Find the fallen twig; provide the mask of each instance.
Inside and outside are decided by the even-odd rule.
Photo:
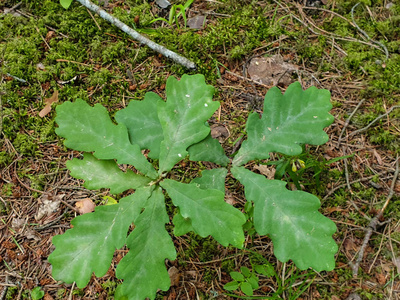
[[[384,172],[376,174],[367,177],[358,179],[350,182],[350,185],[355,183],[362,182],[370,180],[376,176],[380,176],[389,172]],[[345,183],[331,189],[322,199],[322,201],[324,201],[328,198],[334,193],[338,190],[342,188],[347,186],[347,183]],[[391,178],[391,176],[387,177],[381,178],[383,180]]]
[[[346,121],[343,127],[339,137],[338,140],[338,146],[340,146],[342,139],[342,137],[349,124],[351,119],[359,108],[363,103],[365,100],[366,99],[362,99],[357,105],[353,112],[350,115]]]
[[[340,40],[359,43],[371,46],[380,50],[382,49],[382,45],[377,45],[375,42],[373,43],[366,42],[355,38],[349,37],[343,37],[339,35],[329,32],[328,32],[317,26],[307,18],[302,10],[302,7],[299,5],[296,6],[301,14],[302,14],[303,18],[307,19],[308,23],[312,26],[311,27],[307,25],[305,21],[302,20],[293,14],[289,8],[284,6],[279,2],[276,0],[272,0],[295,19],[305,26],[305,27],[313,33],[317,35],[320,35],[325,36],[331,39],[331,42],[333,46],[334,47],[341,52],[346,55],[348,54],[342,49],[335,44],[334,40]],[[318,32],[313,29],[312,27],[317,28]]]
[[[400,108],[400,105],[394,105],[385,113],[379,116],[371,122],[365,127],[355,131],[348,135],[350,136],[347,137],[351,137],[359,133],[363,132],[367,130],[375,123],[382,118],[390,114],[394,109],[399,108]]]
[[[3,71],[4,58],[7,47],[7,44],[6,44],[2,53],[2,56],[0,60],[0,86],[2,85],[4,80]],[[0,91],[0,138],[2,137],[3,133],[3,116],[2,97],[2,91]],[[3,144],[2,139],[0,139],[0,147]]]
[[[346,121],[344,125],[340,135],[338,139],[338,146],[340,146],[342,139],[342,137],[346,129],[349,124],[351,119],[362,104],[365,100],[366,99],[362,99],[358,104],[354,110]],[[345,173],[346,183],[349,190],[352,193],[349,177],[348,172],[348,167],[347,158],[344,158]],[[342,150],[344,155],[346,155],[346,150],[345,146],[342,146]],[[357,205],[352,201],[351,201],[354,207],[359,211],[359,209]]]
[[[365,236],[356,261],[354,264],[350,263],[351,269],[352,267],[353,277],[357,277],[358,276],[358,272],[359,266],[363,258],[365,250],[369,241],[373,231],[376,231],[376,228],[379,223],[380,225],[380,219],[383,215],[383,213],[390,201],[394,194],[394,189],[399,173],[399,156],[397,156],[396,161],[396,167],[389,193],[383,206],[377,215],[372,219],[371,220],[368,226],[367,232]]]
[[[339,14],[333,11],[326,9],[318,7],[312,7],[306,6],[304,7],[303,8],[303,9],[314,10],[323,11],[334,15],[346,21],[351,25],[355,27],[355,25],[350,21],[346,18]]]
[[[94,12],[107,21],[120,29],[139,42],[146,45],[153,50],[178,63],[189,69],[195,69],[196,65],[191,61],[184,57],[179,55],[172,51],[158,44],[143,36],[136,31],[131,28],[124,23],[112,16],[95,4],[88,0],[76,0],[90,10]]]
[[[370,38],[368,34],[363,30],[359,27],[355,21],[354,16],[354,12],[355,8],[362,2],[359,2],[353,6],[351,10],[351,15],[353,23],[359,32],[367,38],[367,40],[372,42],[378,45],[382,48],[384,53],[385,53],[386,59],[387,61],[389,58],[389,53],[386,46],[381,43]]]

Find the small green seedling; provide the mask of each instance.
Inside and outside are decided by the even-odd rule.
[[[224,289],[228,291],[232,291],[240,289],[245,295],[249,296],[253,296],[254,290],[256,290],[260,287],[258,283],[259,279],[257,275],[249,270],[247,267],[242,267],[240,268],[241,272],[230,272],[230,276],[232,277],[233,281],[229,282],[228,283],[224,285]]]
[[[66,147],[85,152],[82,159],[76,158],[66,163],[72,176],[84,180],[84,186],[89,189],[109,188],[111,194],[119,194],[132,189],[136,191],[122,198],[117,204],[98,206],[94,212],[79,216],[72,221],[73,228],[52,239],[56,249],[49,257],[54,278],[69,283],[75,282],[79,288],[85,287],[93,274],[103,277],[109,269],[115,250],[127,246],[129,251],[116,267],[116,276],[124,281],[116,290],[115,299],[154,299],[158,290],[169,290],[170,280],[165,264],[166,259],[175,260],[177,256],[171,235],[180,236],[192,231],[202,237],[211,236],[222,245],[242,248],[245,240],[243,225],[247,217],[237,208],[225,202],[225,179],[229,171],[243,186],[248,205],[246,214],[251,217],[256,233],[270,237],[274,245],[274,255],[282,262],[292,260],[299,269],[332,270],[335,265],[334,256],[338,248],[332,236],[336,230],[335,224],[319,212],[320,200],[307,192],[287,190],[285,181],[269,179],[244,167],[253,160],[268,160],[270,151],[289,155],[301,155],[303,144],[321,145],[329,139],[323,129],[334,121],[329,112],[331,108],[329,91],[312,87],[304,91],[299,83],[290,84],[284,96],[276,86],[266,93],[262,117],[257,113],[251,113],[246,124],[247,138],[232,160],[228,158],[219,142],[211,137],[208,120],[221,105],[212,99],[215,89],[206,83],[203,75],[184,75],[179,82],[175,77],[168,78],[166,86],[166,101],[150,91],[142,101],[131,101],[127,107],[117,112],[113,121],[104,107],[99,104],[92,107],[82,100],[64,103],[56,108],[57,135],[65,138]],[[189,183],[183,183],[168,177],[175,165],[186,158],[195,161],[210,161],[222,167],[205,171]],[[177,208],[174,216],[168,215],[165,203],[166,197],[170,198],[173,205]],[[174,226],[173,232],[167,231],[166,225],[172,222]],[[125,172],[121,170],[120,165],[131,165]]]
[[[30,292],[31,298],[33,300],[38,300],[43,298],[45,293],[44,294],[44,290],[43,292],[40,287],[36,287]]]
[[[164,18],[160,17],[153,20],[148,24],[151,24],[158,21],[163,21],[170,25],[171,26],[175,23],[179,30],[180,26],[179,25],[179,18],[181,15],[184,21],[184,28],[186,28],[187,24],[186,10],[187,10],[194,1],[195,0],[188,0],[184,5],[180,4],[176,4],[172,5],[170,11],[168,20]]]
[[[274,178],[278,180],[284,179],[287,181],[290,179],[294,184],[298,190],[301,190],[301,184],[306,185],[311,184],[310,180],[305,179],[303,176],[305,172],[309,169],[313,169],[314,174],[313,176],[313,180],[318,189],[320,186],[320,176],[323,171],[326,170],[328,165],[343,159],[350,158],[355,154],[335,158],[328,161],[322,158],[322,161],[316,160],[314,156],[307,152],[306,153],[303,148],[303,153],[299,155],[295,156],[281,155],[281,159],[274,161],[270,161],[265,164],[268,165],[275,165],[275,174]]]
[[[268,297],[268,299],[282,299],[283,293],[286,297],[286,299],[298,299],[307,289],[312,283],[315,276],[313,271],[302,272],[298,270],[293,266],[282,275],[287,280],[282,280],[275,270],[273,265],[270,264],[266,259],[262,258],[264,262],[263,264],[252,265],[253,271],[252,271],[246,267],[241,267],[239,272],[229,272],[233,280],[224,285],[224,289],[228,291],[240,291],[246,295],[246,299],[261,299],[259,295],[253,297],[254,291],[260,288],[260,278],[264,277],[267,278],[272,278],[276,281],[277,287]],[[237,297],[237,295],[228,294],[228,295]]]
[[[73,0],[60,0],[60,4],[66,9],[68,9],[72,3]]]

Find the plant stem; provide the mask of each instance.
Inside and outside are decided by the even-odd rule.
[[[109,14],[98,6],[93,3],[89,0],[76,0],[90,10],[94,12],[107,21],[120,29],[139,42],[146,45],[153,50],[178,63],[189,69],[195,69],[196,65],[191,61],[184,57],[179,55],[172,51],[154,42],[143,36],[136,31],[131,28],[124,23]]]

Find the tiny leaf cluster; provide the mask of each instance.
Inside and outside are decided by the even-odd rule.
[[[214,88],[206,83],[203,75],[184,75],[179,81],[173,77],[168,78],[166,86],[166,102],[155,93],[148,92],[142,101],[131,101],[127,107],[117,112],[113,121],[104,107],[99,104],[92,106],[79,99],[74,102],[65,102],[57,108],[57,134],[65,139],[64,143],[67,147],[84,152],[82,159],[74,158],[66,164],[72,176],[84,180],[84,186],[89,189],[109,188],[112,195],[131,190],[135,192],[120,199],[117,204],[97,207],[94,212],[77,217],[70,223],[74,226],[63,234],[52,238],[56,250],[49,256],[54,278],[69,283],[75,282],[80,289],[87,285],[93,273],[99,277],[105,275],[109,268],[115,251],[126,245],[129,251],[116,267],[116,276],[124,281],[116,290],[115,299],[154,299],[158,289],[165,291],[170,288],[170,280],[164,260],[175,260],[177,255],[170,232],[166,228],[166,224],[174,223],[173,233],[176,237],[192,231],[203,237],[211,236],[222,245],[242,248],[245,238],[243,226],[246,222],[245,213],[224,201],[225,179],[229,171],[243,185],[247,201],[253,208],[254,230],[261,235],[269,235],[274,245],[274,254],[282,262],[292,260],[299,269],[332,270],[335,264],[334,255],[337,251],[337,246],[331,235],[337,230],[335,224],[319,212],[320,202],[317,197],[305,192],[288,190],[284,181],[268,179],[247,169],[244,165],[255,159],[269,159],[269,152],[277,152],[287,155],[300,155],[303,144],[321,145],[329,139],[323,129],[334,121],[329,112],[331,108],[329,91],[312,87],[304,91],[299,83],[292,84],[283,95],[276,86],[266,94],[262,118],[257,112],[250,115],[246,126],[247,138],[233,159],[228,158],[219,142],[211,136],[208,120],[220,106],[219,102],[213,101]],[[176,164],[186,158],[195,161],[209,161],[221,166],[215,169],[205,170],[189,183],[183,183],[169,178],[169,174]],[[172,217],[168,215],[165,202],[168,196],[177,211]],[[133,166],[125,171],[120,169],[121,164]]]

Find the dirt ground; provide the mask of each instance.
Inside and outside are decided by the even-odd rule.
[[[330,90],[334,123],[326,129],[330,140],[323,146],[307,146],[303,158],[308,166],[300,176],[301,188],[318,196],[321,201],[321,212],[335,222],[338,232],[333,236],[340,248],[336,256],[336,268],[331,272],[299,271],[291,261],[283,264],[275,259],[271,240],[264,236],[247,236],[244,249],[224,248],[212,239],[189,235],[173,238],[178,254],[178,260],[166,262],[172,285],[168,292],[158,292],[158,299],[400,299],[400,223],[398,219],[400,194],[399,162],[400,130],[400,5],[389,1],[364,1],[355,11],[356,1],[257,1],[194,1],[187,12],[188,17],[207,16],[206,21],[194,32],[204,44],[193,49],[180,18],[180,30],[174,23],[170,26],[160,21],[149,25],[152,29],[165,30],[164,36],[146,32],[150,38],[195,61],[198,66],[196,71],[186,70],[159,54],[145,48],[76,3],[65,12],[56,1],[46,1],[44,6],[36,1],[0,1],[0,119],[0,299],[34,299],[31,291],[38,286],[44,292],[35,299],[111,299],[120,280],[115,277],[115,267],[128,251],[124,248],[116,251],[108,273],[100,278],[93,277],[84,289],[53,280],[47,258],[54,249],[51,238],[70,229],[70,222],[78,213],[76,203],[88,197],[100,206],[109,190],[91,191],[83,187],[83,182],[70,176],[65,163],[80,153],[66,148],[54,132],[55,105],[81,97],[91,103],[103,103],[112,113],[126,106],[131,99],[142,99],[145,92],[152,91],[164,97],[166,77],[202,73],[217,90],[214,100],[221,101],[221,107],[212,118],[214,133],[228,154],[234,152],[250,111],[261,112],[264,95],[273,86],[278,86],[284,92],[290,83],[299,80],[304,89],[312,86]],[[250,298],[239,292],[228,292],[222,287],[231,280],[229,272],[245,266],[251,269],[254,261],[260,255],[274,266],[276,276],[260,276],[259,287]],[[134,14],[135,1],[110,1],[104,9],[128,22],[127,14]],[[245,205],[243,190],[227,185],[226,197],[240,209]],[[258,24],[261,10],[263,19],[276,20],[268,25],[271,33],[262,40],[253,32]],[[155,2],[150,2],[150,9],[139,18],[167,14]],[[59,94],[51,109],[42,117],[38,114],[57,89]],[[190,162],[186,162],[173,169],[178,175]],[[55,24],[49,16],[57,16],[61,23]],[[229,25],[238,30],[230,34]]]

